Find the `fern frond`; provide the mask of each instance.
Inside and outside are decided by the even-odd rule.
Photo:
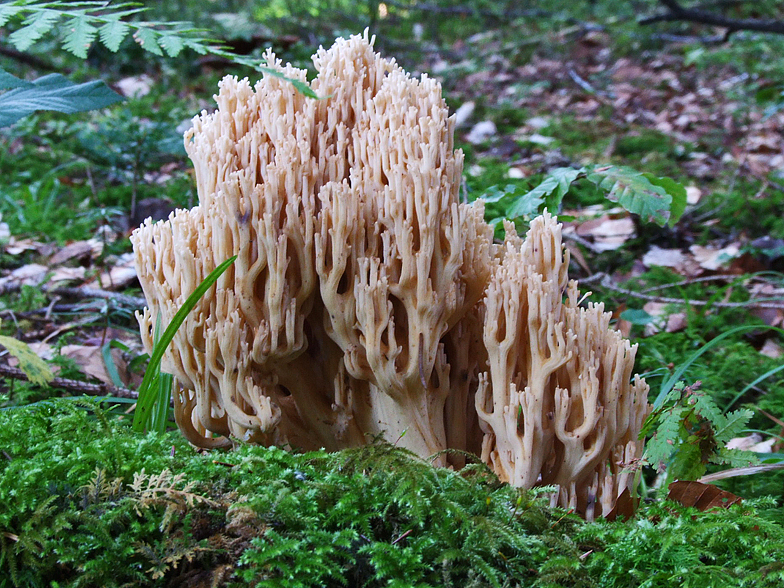
[[[92,45],[98,33],[98,29],[90,23],[91,19],[87,16],[83,14],[79,14],[70,19],[65,26],[66,33],[63,44],[64,49],[83,59],[87,58],[87,52]]]
[[[62,16],[62,12],[46,8],[42,8],[33,12],[22,21],[23,27],[10,35],[8,40],[20,51],[26,51],[30,46],[41,38],[50,31]]]
[[[163,56],[163,52],[158,42],[159,33],[154,29],[147,27],[141,27],[136,30],[133,36],[134,39],[144,50],[159,56]]]
[[[122,42],[128,36],[130,29],[130,25],[118,17],[109,19],[99,29],[99,35],[101,43],[113,53],[117,52]]]
[[[15,4],[9,3],[0,5],[0,27],[4,26],[10,19],[20,13],[25,7]]]

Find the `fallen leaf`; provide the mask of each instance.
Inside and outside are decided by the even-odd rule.
[[[643,307],[643,310],[655,319],[644,325],[644,336],[649,337],[663,330],[669,333],[676,332],[684,329],[687,325],[687,315],[683,312],[667,312],[667,308],[672,306],[670,304],[651,301],[646,303]]]
[[[758,433],[754,433],[750,435],[742,437],[737,437],[729,440],[726,444],[726,449],[731,450],[738,450],[749,451],[755,445],[761,442],[763,439],[762,435]]]
[[[114,85],[124,97],[134,98],[142,97],[149,94],[152,87],[155,82],[152,77],[146,74],[140,74],[142,75],[128,77],[118,80]]]
[[[96,239],[81,241],[77,241],[69,244],[59,250],[49,259],[49,263],[53,265],[58,265],[75,258],[80,259],[84,258],[93,259],[99,256],[103,249],[103,243]]]
[[[106,384],[113,385],[112,380],[108,373],[104,364],[101,348],[100,346],[86,345],[66,345],[61,348],[60,352],[62,356],[67,357],[75,362],[83,373],[97,379]]]
[[[28,264],[10,272],[10,273],[0,279],[0,288],[12,286],[20,286],[24,285],[37,286],[43,281],[48,271],[48,267],[38,264]]]
[[[639,504],[639,498],[632,498],[629,490],[627,486],[618,497],[614,506],[608,514],[604,518],[609,521],[613,521],[620,517],[623,521],[630,519],[634,514]]]
[[[696,262],[703,268],[707,270],[713,271],[717,270],[726,265],[739,255],[740,249],[739,244],[732,244],[721,248],[705,247],[697,245],[692,245],[689,249],[693,255]]]
[[[81,266],[77,267],[59,267],[53,271],[50,278],[50,282],[56,282],[79,281],[83,280],[86,274],[86,268]]]
[[[18,239],[12,236],[5,246],[5,251],[10,255],[18,255],[27,251],[36,251],[42,254],[46,254],[49,250],[53,249],[53,245],[39,242],[28,238],[22,239]]]
[[[494,121],[482,121],[474,125],[469,133],[465,137],[466,141],[472,144],[478,144],[488,140],[497,134],[497,129]]]
[[[722,490],[716,486],[695,481],[677,481],[672,483],[668,487],[669,489],[668,498],[685,506],[690,507],[694,507],[703,512],[715,508],[728,508],[735,504],[739,504],[743,499],[729,492]]]
[[[460,128],[467,124],[474,112],[475,108],[475,103],[471,101],[466,101],[454,111],[455,127]]]
[[[655,245],[642,257],[642,263],[647,267],[658,266],[671,268],[677,272],[688,277],[693,277],[702,274],[704,270],[699,265],[690,255],[686,255],[680,249],[665,249]]]
[[[768,357],[775,359],[780,358],[784,352],[781,346],[775,341],[771,338],[768,338],[758,352]]]
[[[702,192],[698,187],[693,186],[686,187],[687,200],[687,204],[694,205],[698,203],[702,196]]]
[[[615,219],[604,216],[600,218],[587,221],[580,224],[576,227],[576,232],[579,236],[592,238],[596,250],[600,252],[619,249],[629,239],[635,237],[635,228],[634,223],[630,217]]]
[[[103,288],[110,289],[115,289],[124,287],[129,285],[135,281],[137,277],[134,261],[134,253],[128,253],[120,256],[117,263],[108,272],[104,272],[100,277],[100,283]]]

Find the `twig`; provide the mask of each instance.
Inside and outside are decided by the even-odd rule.
[[[77,288],[58,287],[46,290],[50,293],[66,297],[79,298],[97,298],[115,301],[124,306],[140,309],[146,305],[146,300],[143,298],[131,296],[105,290],[85,287]]]
[[[138,399],[138,394],[136,391],[107,384],[92,384],[76,380],[56,377],[49,384],[49,386],[92,396],[112,396],[133,399]],[[3,364],[0,364],[0,376],[25,381],[29,381],[28,377],[21,369]]]
[[[615,97],[610,94],[602,91],[598,91],[590,85],[590,83],[577,74],[575,70],[570,68],[567,73],[575,83],[586,92],[592,95],[605,105],[612,105],[611,99]]]
[[[586,239],[578,235],[574,232],[563,232],[563,238],[569,240],[573,241],[579,245],[584,247],[590,251],[597,254],[602,252],[602,250]]]
[[[784,21],[753,19],[734,19],[721,16],[704,10],[683,8],[677,0],[658,0],[667,8],[666,12],[639,19],[638,24],[645,25],[657,22],[672,21],[682,21],[715,26],[728,29],[725,38],[727,38],[735,31],[742,30],[780,34],[784,34]]]
[[[53,64],[28,53],[19,51],[9,47],[1,46],[0,44],[0,55],[8,57],[23,64],[39,70],[50,71],[59,71]],[[64,73],[70,73],[70,70],[64,70]]]
[[[496,12],[465,6],[442,6],[434,4],[421,3],[415,4],[409,4],[392,0],[386,0],[385,5],[409,11],[427,12],[439,14],[445,14],[467,16],[476,16],[499,20],[501,19],[506,20],[525,17],[538,18],[547,17],[551,15],[551,11],[536,9]]]
[[[614,292],[639,299],[666,304],[687,304],[691,306],[710,306],[718,308],[761,308],[784,309],[784,302],[769,302],[768,299],[752,299],[745,302],[714,302],[666,297],[656,296],[646,294],[632,290],[619,287],[612,283],[610,276],[602,272],[596,274],[580,281],[581,284],[588,284],[597,283],[601,287]]]
[[[732,274],[720,274],[709,276],[697,277],[684,280],[674,283],[665,284],[651,287],[641,290],[642,293],[646,293],[654,291],[678,287],[699,283],[714,281],[737,280],[740,276]]]
[[[46,293],[72,298],[97,298],[111,300],[121,305],[136,309],[141,309],[146,306],[146,302],[144,298],[131,296],[106,290],[84,287],[56,287],[48,285],[43,285],[40,289]],[[19,291],[22,286],[18,283],[11,283],[0,288],[0,294]]]

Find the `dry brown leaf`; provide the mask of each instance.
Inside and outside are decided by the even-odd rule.
[[[93,259],[99,256],[103,249],[103,243],[95,238],[89,240],[72,242],[59,250],[49,259],[49,263],[53,265],[58,265],[66,262],[72,259]]]
[[[784,349],[775,341],[771,337],[765,341],[759,352],[768,357],[775,359],[780,358],[784,352]]]
[[[129,285],[135,281],[137,276],[134,261],[133,253],[128,253],[120,256],[116,265],[107,272],[101,273],[100,280],[101,286],[106,289],[115,289],[124,287]]]
[[[579,236],[593,239],[594,246],[597,251],[606,251],[618,249],[629,239],[635,236],[635,228],[632,220],[629,216],[618,219],[612,219],[605,215],[597,219],[590,220],[579,224],[576,228],[576,232]]]
[[[644,326],[644,336],[649,337],[663,330],[669,333],[680,331],[687,326],[687,315],[683,312],[675,312],[669,313],[665,310],[672,305],[669,304],[651,301],[643,305],[643,310],[655,319]]]
[[[742,437],[737,437],[730,440],[726,443],[726,449],[731,450],[739,450],[748,451],[757,444],[763,441],[762,435],[758,433],[754,433],[750,435]]]
[[[79,266],[81,267],[60,267],[54,270],[53,271],[49,281],[53,283],[57,282],[78,281],[83,280],[86,274],[86,268]]]
[[[701,511],[705,511],[717,508],[728,508],[735,504],[739,504],[743,499],[729,492],[722,490],[716,486],[695,481],[677,481],[672,483],[668,487],[669,489],[668,498],[685,506],[690,507],[694,507]]]
[[[687,204],[694,205],[698,203],[702,196],[702,191],[695,186],[686,186],[687,200]]]
[[[10,273],[0,279],[0,288],[12,286],[19,286],[23,285],[36,286],[40,284],[44,279],[48,271],[48,267],[38,264],[28,264],[10,272]]]
[[[647,267],[657,266],[668,267],[679,273],[688,277],[695,277],[705,272],[694,259],[691,255],[687,255],[678,249],[665,249],[654,245],[642,258],[643,264]]]
[[[51,244],[46,244],[28,238],[18,239],[12,236],[5,246],[5,251],[10,255],[18,255],[27,251],[35,251],[44,255],[55,247]]]
[[[692,245],[689,249],[693,255],[696,262],[703,268],[707,270],[714,271],[719,269],[727,265],[740,254],[740,243],[734,243],[721,248],[716,248],[709,246],[705,247],[698,245]]]
[[[62,356],[67,357],[74,361],[83,373],[97,379],[106,384],[113,385],[113,382],[106,369],[103,358],[101,347],[92,345],[67,345],[62,347],[60,352]]]

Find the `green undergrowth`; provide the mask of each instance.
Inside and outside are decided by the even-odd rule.
[[[132,432],[128,423],[94,401],[56,400],[0,412],[0,587],[155,586],[417,586],[662,587],[677,586],[780,586],[784,576],[784,528],[772,521],[778,511],[769,501],[750,501],[730,509],[705,514],[664,502],[647,505],[631,521],[587,523],[563,511],[549,508],[541,493],[519,491],[501,483],[482,465],[473,465],[458,473],[432,466],[400,449],[381,443],[328,455],[322,451],[300,454],[277,448],[242,446],[231,452],[194,451],[177,433],[139,435]]]

